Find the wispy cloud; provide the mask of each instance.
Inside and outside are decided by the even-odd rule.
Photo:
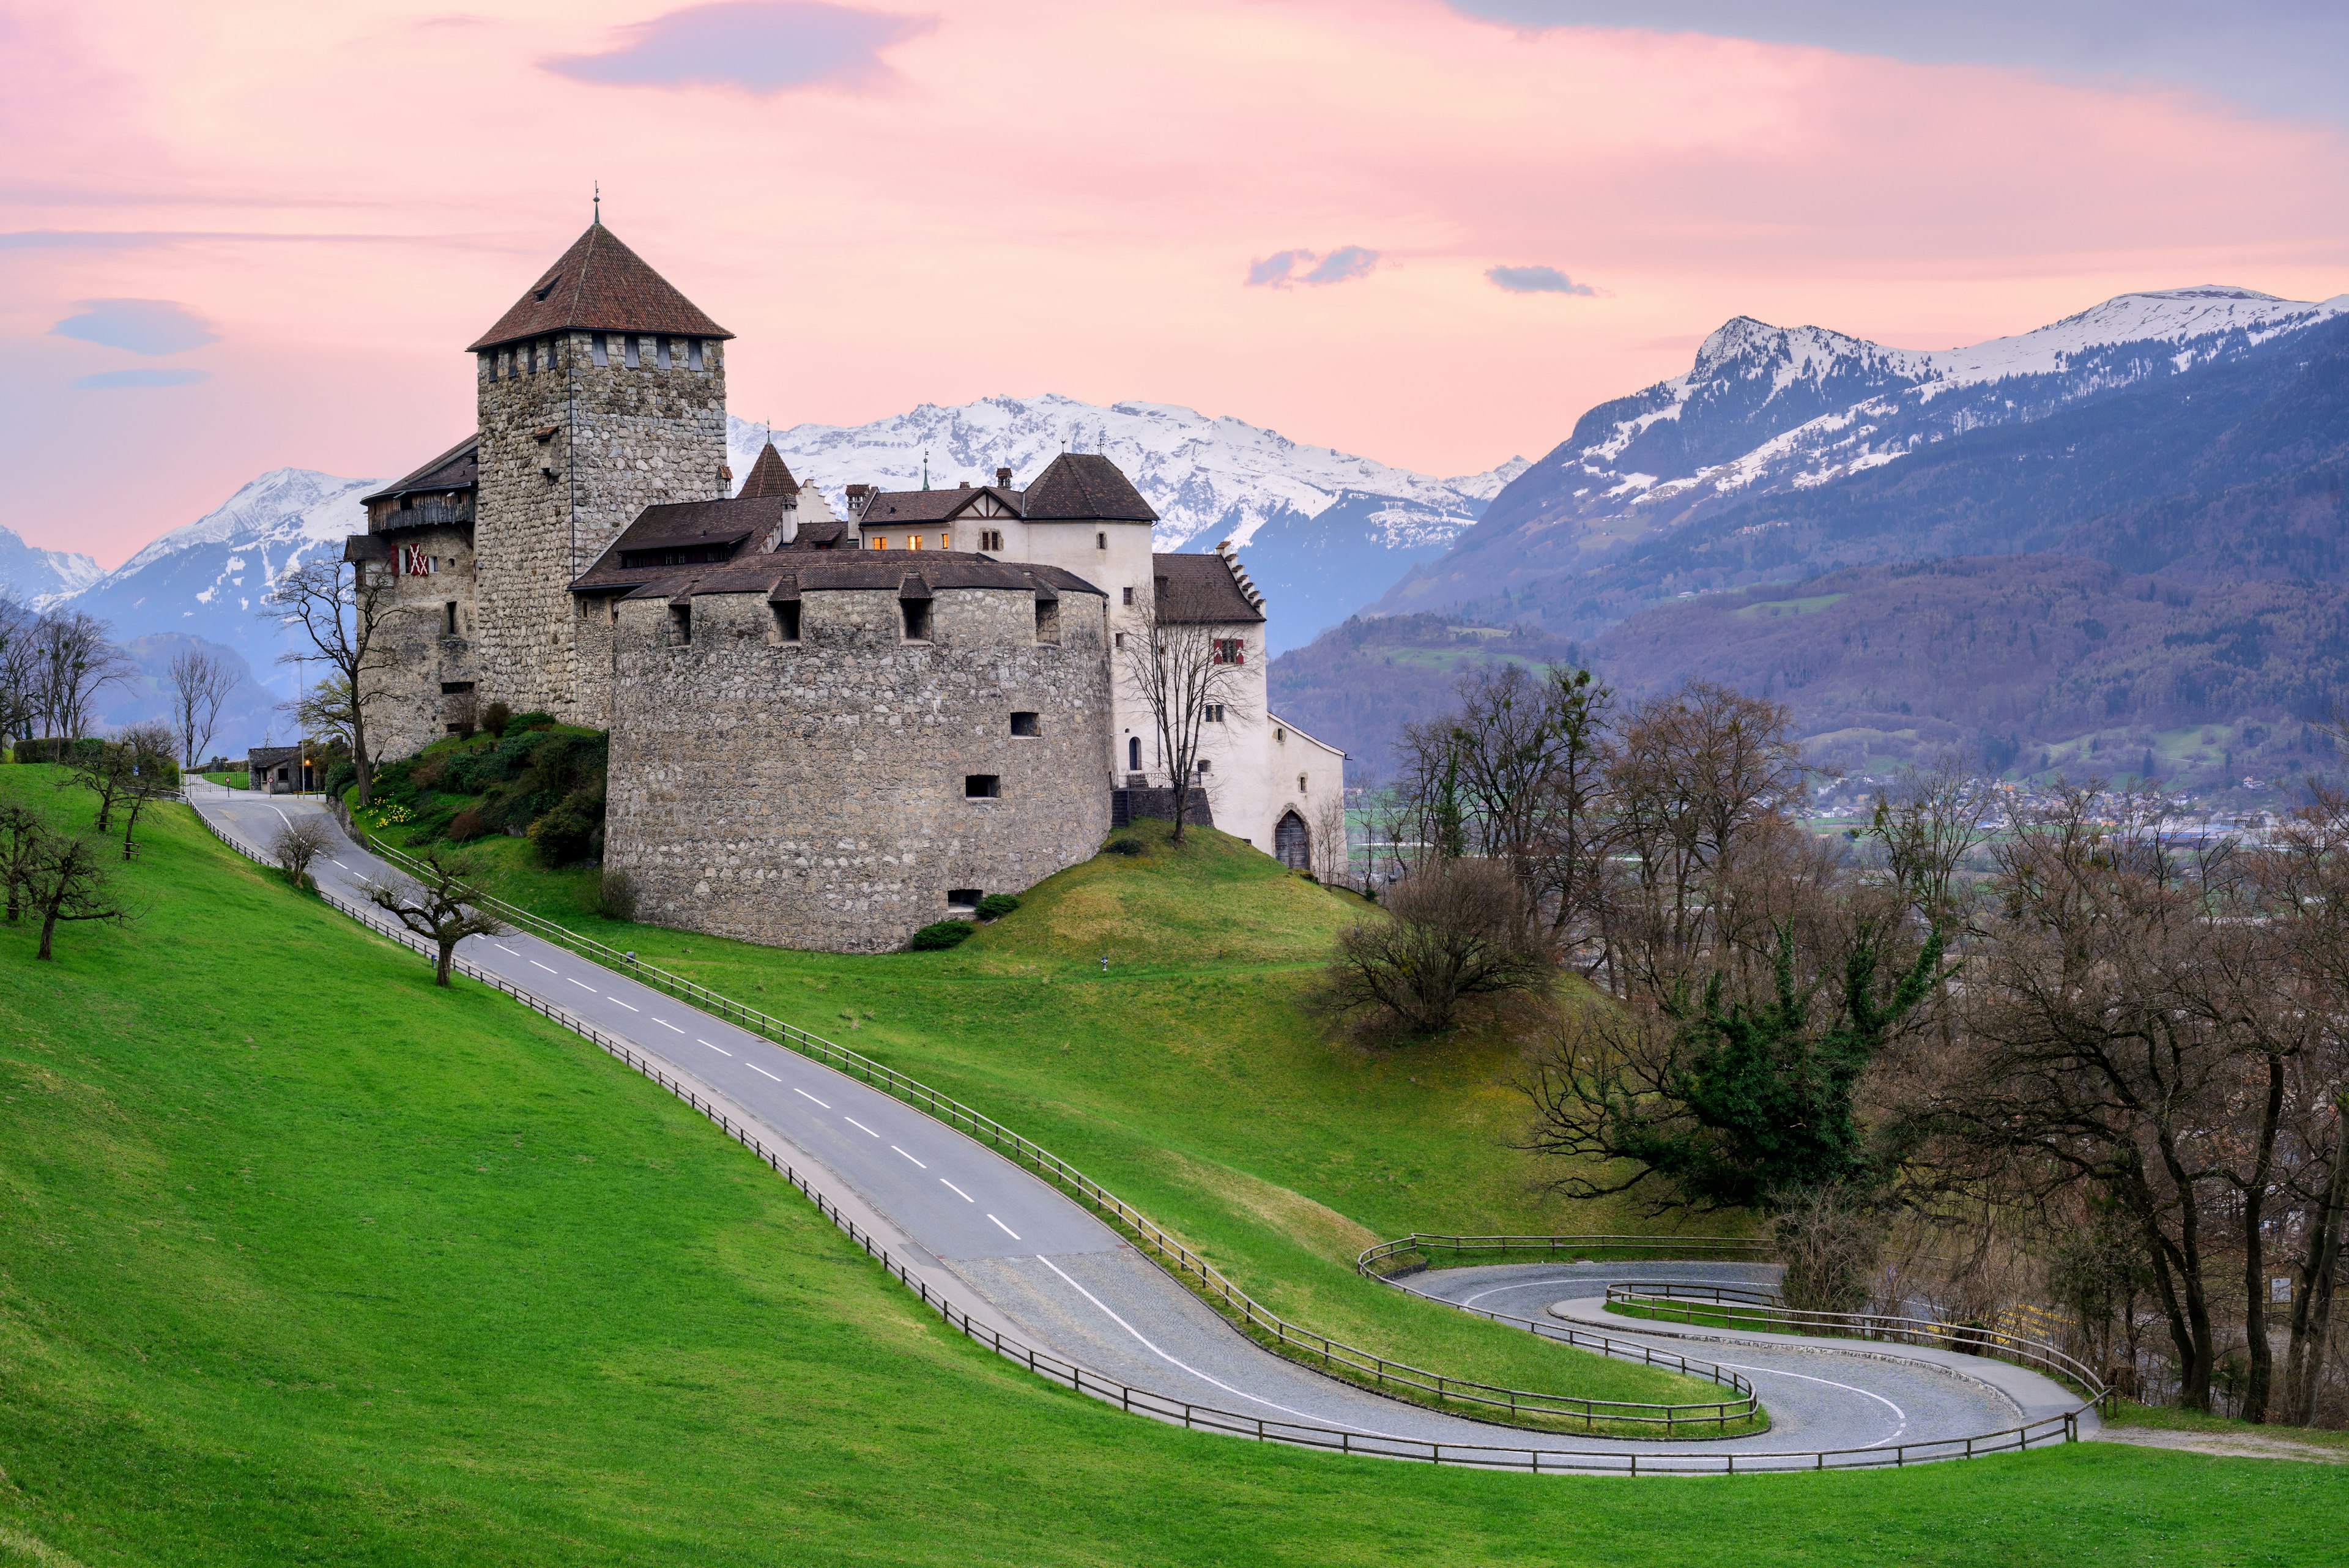
[[[152,368],[126,369],[97,373],[78,378],[70,383],[74,388],[98,389],[171,388],[195,384],[209,379],[212,372],[201,369]]]
[[[552,57],[541,62],[546,70],[586,83],[631,86],[728,85],[762,95],[812,84],[867,88],[889,78],[880,51],[934,29],[936,18],[860,10],[811,0],[722,0],[672,12],[621,29],[621,42],[601,53]]]
[[[1286,250],[1251,263],[1243,286],[1287,288],[1299,282],[1317,287],[1365,276],[1376,267],[1381,255],[1377,251],[1350,244],[1323,255],[1303,249]]]
[[[1511,293],[1551,293],[1585,296],[1599,296],[1602,292],[1592,286],[1574,280],[1559,269],[1543,264],[1519,266],[1495,265],[1487,269],[1485,275],[1497,287]]]
[[[183,352],[219,340],[206,321],[171,299],[109,298],[76,301],[82,313],[60,320],[50,328],[51,335],[90,342],[146,356],[160,356]]]

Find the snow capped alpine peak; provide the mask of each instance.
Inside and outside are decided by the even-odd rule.
[[[1154,535],[1161,549],[1226,538],[1244,546],[1275,516],[1316,518],[1348,495],[1388,500],[1417,521],[1401,531],[1424,542],[1431,532],[1448,537],[1466,528],[1507,477],[1477,494],[1452,483],[1323,446],[1306,444],[1231,416],[1210,416],[1179,404],[1125,400],[1102,407],[1051,392],[1030,397],[993,396],[956,407],[928,404],[854,428],[806,423],[774,432],[773,442],[796,476],[821,488],[840,507],[846,483],[867,483],[895,488],[993,483],[997,468],[1010,468],[1015,485],[1024,485],[1062,452],[1099,452],[1119,464],[1161,515]],[[764,427],[734,418],[729,446],[736,472],[746,472],[765,434]]]
[[[376,481],[341,478],[305,469],[280,467],[248,482],[212,514],[156,538],[108,576],[125,576],[169,556],[212,545],[340,544],[347,535],[366,531],[365,514],[357,500]]]

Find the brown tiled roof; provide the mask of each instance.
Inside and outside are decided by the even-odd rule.
[[[724,564],[693,568],[670,568],[627,596],[632,598],[668,598],[681,592],[696,595],[748,593],[771,594],[783,578],[794,579],[800,592],[872,590],[902,593],[915,578],[933,591],[963,588],[1013,588],[1050,594],[1081,593],[1105,597],[1101,589],[1061,567],[999,562],[972,553],[935,551],[910,556],[896,552],[780,552],[742,556]]]
[[[1189,624],[1262,623],[1266,618],[1261,609],[1242,591],[1226,557],[1213,554],[1157,554],[1153,556],[1158,613],[1164,621]]]
[[[755,498],[771,495],[795,494],[801,488],[770,439],[759,453],[749,474],[736,495],[736,499]]]
[[[1158,516],[1118,467],[1103,455],[1062,452],[1025,488],[1023,514],[1029,521],[1093,520],[1154,523]]]
[[[388,540],[370,534],[347,535],[343,559],[347,562],[379,561],[390,559],[392,546]]]
[[[470,346],[471,352],[571,328],[636,332],[717,339],[734,336],[719,326],[605,228],[595,222],[495,324]]]
[[[992,486],[875,493],[858,521],[875,525],[900,525],[948,521],[983,495],[991,495],[1010,508],[1016,517],[1022,513],[1022,491]]]
[[[799,524],[795,539],[770,555],[761,548],[786,515],[788,495],[780,493],[647,506],[586,572],[570,585],[573,591],[606,591],[676,577],[680,571],[710,572],[748,562],[792,558],[839,545],[843,537],[853,537],[849,525],[838,520],[811,519]],[[728,561],[693,566],[623,566],[625,553],[731,544],[734,552]]]
[[[471,436],[383,489],[362,498],[362,504],[395,498],[404,493],[448,491],[472,488],[478,484],[478,435]]]

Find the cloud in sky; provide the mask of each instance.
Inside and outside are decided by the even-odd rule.
[[[2089,79],[2157,81],[2201,88],[2265,114],[2295,113],[2349,119],[2349,74],[2339,64],[2349,52],[2349,9],[2329,0],[2241,0],[2223,6],[2202,0],[2078,0],[2053,6],[2043,0],[1975,0],[1964,6],[1885,4],[1882,0],[1776,0],[1765,6],[1748,0],[1446,0],[1455,12],[1532,33],[1560,26],[1703,34],[1769,43],[1790,43],[1920,63],[2018,67]]]
[[[77,300],[82,313],[57,322],[50,333],[151,357],[180,353],[219,340],[205,321],[174,301],[137,297]]]
[[[1577,282],[1557,268],[1541,265],[1518,266],[1495,265],[1487,269],[1485,275],[1497,287],[1511,293],[1554,293],[1584,296],[1596,296],[1601,292],[1588,284]]]
[[[1324,255],[1304,249],[1287,250],[1251,263],[1244,286],[1288,288],[1299,282],[1317,287],[1368,275],[1377,265],[1381,253],[1362,246],[1348,244]]]
[[[636,86],[726,85],[762,95],[817,84],[854,87],[874,85],[889,76],[880,51],[934,29],[936,18],[860,10],[811,0],[721,0],[714,4],[691,6],[620,29],[623,41],[605,52],[552,57],[540,63],[551,72],[592,84]]]
[[[195,384],[208,379],[212,373],[203,369],[151,368],[125,369],[90,374],[74,379],[70,385],[80,389],[101,389],[179,387]]]

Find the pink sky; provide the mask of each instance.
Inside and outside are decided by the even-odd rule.
[[[275,465],[389,476],[470,430],[472,379],[461,351],[578,233],[598,179],[612,228],[734,333],[732,410],[748,417],[843,423],[1000,392],[1175,401],[1433,473],[1469,472],[1554,446],[1585,408],[1682,369],[1701,337],[1731,315],[1828,326],[1906,347],[1942,347],[2032,327],[2127,289],[2222,282],[2310,299],[2349,290],[2349,140],[2332,120],[2272,118],[2161,82],[2082,83],[1997,66],[1912,64],[1814,47],[1612,29],[1511,30],[1428,0],[903,3],[898,26],[752,4],[631,34],[675,9],[649,0],[488,5],[460,16],[386,4],[0,4],[0,414],[12,481],[0,525],[111,564]],[[695,47],[694,27],[772,26],[891,38],[864,67],[800,87],[593,80],[674,45],[723,74],[751,55]],[[92,299],[171,300],[216,340],[149,354],[52,332]],[[1251,264],[1281,251],[1376,251],[1369,274],[1323,286],[1245,287]],[[1491,266],[1553,266],[1598,294],[1507,293],[1486,279]],[[170,387],[76,387],[93,374],[181,369],[207,379]]]

